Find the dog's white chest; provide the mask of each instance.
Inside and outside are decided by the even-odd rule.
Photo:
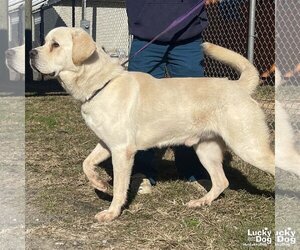
[[[82,117],[84,118],[85,122],[87,125],[98,137],[100,139],[106,143],[108,146],[110,143],[110,139],[111,135],[109,127],[105,125],[104,118],[101,111],[98,110],[96,110],[100,112],[95,112],[95,110],[93,110],[82,108],[81,111]]]
[[[91,113],[86,111],[87,110],[82,109],[81,112],[83,119],[84,117],[85,122],[89,128],[91,128],[97,135],[97,127],[99,130],[99,123],[98,125],[94,118],[93,120],[93,115],[89,114]]]
[[[82,115],[87,125],[92,128],[93,126],[94,128],[96,124],[92,118],[89,114],[84,114],[86,113],[82,112]]]

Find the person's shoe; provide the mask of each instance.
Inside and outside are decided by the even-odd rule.
[[[152,191],[152,186],[150,180],[147,178],[143,178],[138,190],[138,194],[150,194]]]
[[[150,194],[152,191],[152,185],[150,179],[146,178],[146,176],[138,173],[139,174],[135,174],[132,176],[131,189],[137,191],[138,194]]]

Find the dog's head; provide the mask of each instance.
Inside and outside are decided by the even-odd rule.
[[[30,61],[32,68],[43,74],[47,74],[53,76],[57,76],[60,72],[65,71],[73,71],[80,65],[93,55],[96,49],[96,45],[92,38],[81,28],[77,28],[59,27],[51,30],[45,38],[45,44],[30,51]]]
[[[25,46],[23,45],[21,46],[20,46],[8,49],[5,53],[6,57],[6,64],[8,68],[16,72],[21,74],[25,74]]]

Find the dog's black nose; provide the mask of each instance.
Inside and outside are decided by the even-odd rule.
[[[38,53],[39,52],[35,49],[32,49],[29,53],[30,59],[32,59],[36,57]]]
[[[15,51],[11,49],[8,49],[8,51],[7,49],[5,53],[7,57],[11,57],[15,55]]]

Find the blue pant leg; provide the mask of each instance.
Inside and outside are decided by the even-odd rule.
[[[152,44],[141,52],[135,57],[130,60],[128,67],[128,71],[133,71],[149,73],[154,77],[159,78],[163,78],[165,75],[165,56],[167,47],[163,45],[157,44]],[[141,173],[151,180],[154,185],[156,177],[156,172],[153,166],[154,154],[154,149],[150,149],[146,151],[138,151],[135,157],[135,162],[133,168],[133,174],[137,173]],[[132,55],[141,48],[148,42],[134,38],[132,42],[131,50],[129,55]]]
[[[201,39],[197,39],[187,43],[182,43],[171,47],[169,52],[168,59],[167,69],[171,77],[204,77],[204,70],[203,66],[204,62],[204,56],[202,48],[200,45],[202,43]],[[175,163],[179,174],[181,178],[187,179],[192,181],[196,179],[206,178],[207,172],[201,164],[193,148],[182,146],[174,148],[175,152]]]
[[[181,43],[170,46],[167,59],[167,69],[171,77],[204,77],[204,55],[203,50],[201,45],[202,43],[202,39],[197,39],[185,43]]]
[[[166,62],[165,64],[167,46],[158,44],[150,44],[147,48],[139,53],[129,61],[128,71],[134,71],[148,73],[157,78],[162,78],[165,76],[165,72]],[[130,53],[130,57],[135,54],[138,50],[148,43],[147,41],[141,40],[135,37],[132,42]]]

